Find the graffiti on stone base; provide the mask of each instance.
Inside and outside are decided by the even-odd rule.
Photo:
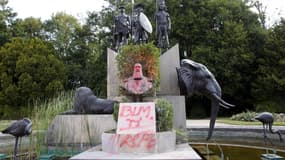
[[[117,130],[117,134],[128,134],[149,133],[154,133],[156,132],[155,123],[155,107],[154,103],[150,102],[146,103],[121,103],[120,105],[118,121]]]

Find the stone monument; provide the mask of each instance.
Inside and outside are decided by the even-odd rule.
[[[138,3],[135,7],[135,16],[132,22],[134,29],[134,40],[135,46],[130,45],[122,49],[117,53],[109,48],[107,57],[108,61],[107,91],[108,99],[119,99],[122,97],[126,98],[119,103],[117,112],[118,118],[116,127],[116,131],[107,131],[102,134],[102,143],[101,150],[97,148],[82,153],[71,158],[72,160],[79,159],[116,159],[184,159],[201,160],[200,156],[187,144],[176,144],[176,134],[175,130],[186,130],[185,98],[180,93],[176,68],[180,66],[180,62],[178,44],[160,56],[159,49],[147,44],[149,36],[152,32],[152,28],[151,24],[146,16],[143,12],[144,6]],[[160,4],[160,8],[156,15],[156,19],[158,23],[159,39],[159,47],[167,49],[169,45],[168,32],[170,28],[170,19],[166,9],[164,1],[162,0]],[[158,123],[156,116],[162,115],[162,111],[156,108],[156,99],[166,99],[171,105],[167,105],[174,110],[174,118],[172,113],[169,122],[173,122],[174,126],[166,129],[166,131],[159,132],[156,126]],[[154,94],[148,94],[147,91],[153,91]],[[161,41],[165,38],[165,44]],[[127,98],[129,94],[133,98]]]

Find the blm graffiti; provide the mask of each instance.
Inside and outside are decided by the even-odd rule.
[[[118,116],[117,133],[116,137],[112,137],[115,141],[118,150],[122,152],[130,152],[128,151],[137,152],[154,152],[156,149],[156,142],[155,111],[155,104],[152,102],[148,102],[146,103],[120,103],[120,106]]]
[[[119,111],[119,115],[117,129],[117,134],[133,134],[146,133],[153,134],[156,132],[155,123],[155,107],[154,103],[150,102],[146,103],[121,103],[120,106]]]

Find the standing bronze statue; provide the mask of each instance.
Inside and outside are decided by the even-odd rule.
[[[135,16],[133,21],[134,31],[134,42],[135,44],[139,44],[146,43],[148,39],[148,33],[152,34],[152,26],[150,22],[143,12],[144,8],[145,7],[141,4],[137,4],[134,9],[135,9]]]
[[[121,45],[125,45],[128,44],[128,40],[131,29],[130,18],[130,16],[125,13],[125,8],[121,6],[119,9],[120,11],[119,15],[115,16],[115,23],[114,36],[115,50],[117,50],[118,51]]]
[[[169,14],[166,10],[166,6],[164,0],[163,0],[159,2],[158,7],[159,8],[155,15],[156,27],[156,31],[158,46],[158,48],[165,48],[167,49],[169,45],[169,42],[168,35],[171,28],[171,22]],[[163,41],[164,39],[164,43]]]

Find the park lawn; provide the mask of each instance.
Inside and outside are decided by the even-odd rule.
[[[249,122],[247,121],[242,121],[232,120],[229,118],[219,118],[218,117],[217,122],[228,124],[235,125],[262,125],[262,123],[258,121]],[[274,124],[272,125],[279,126],[285,126],[285,122],[274,122]]]

